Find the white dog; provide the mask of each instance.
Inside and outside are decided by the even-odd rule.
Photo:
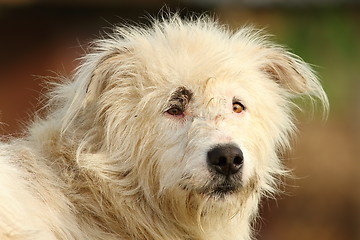
[[[277,177],[285,172],[277,155],[289,147],[289,139],[294,130],[291,99],[297,95],[316,96],[327,108],[327,98],[316,77],[308,65],[294,55],[271,43],[257,31],[247,28],[233,32],[207,17],[183,21],[176,15],[160,22],[154,21],[152,27],[121,27],[110,38],[97,41],[71,80],[58,85],[50,92],[46,117],[35,117],[24,138],[8,140],[0,145],[0,240],[80,240],[85,239],[108,240],[172,240],[251,239],[252,223],[257,215],[258,204],[262,196],[274,194]]]

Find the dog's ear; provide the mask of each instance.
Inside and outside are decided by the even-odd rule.
[[[280,85],[284,89],[285,89],[292,95],[310,96],[311,99],[316,98],[321,102],[323,109],[324,116],[326,117],[329,107],[329,101],[322,87],[318,78],[315,73],[309,65],[297,56],[284,50],[280,47],[268,47],[263,56],[261,70],[271,79]]]
[[[127,54],[127,50],[123,49],[117,49],[110,51],[104,52],[101,57],[98,58],[93,66],[86,88],[86,95],[85,100],[86,104],[96,101],[106,87],[108,82],[109,82],[110,78],[117,77],[119,70],[118,68],[124,60]]]
[[[105,46],[99,46],[91,53],[86,55],[83,62],[77,70],[74,76],[74,81],[70,84],[62,85],[62,87],[54,90],[55,99],[59,98],[58,103],[59,101],[67,112],[66,117],[62,120],[63,122],[62,131],[64,132],[78,116],[85,112],[93,111],[92,107],[94,107],[98,102],[100,96],[109,84],[111,78],[120,78],[121,68],[122,67],[128,52],[125,48],[111,48],[103,44]],[[64,95],[66,99],[64,100]]]
[[[263,59],[264,63],[262,65],[261,70],[282,87],[286,89],[292,93],[299,94],[310,94],[315,92],[319,90],[320,85],[318,84],[318,80],[316,76],[312,70],[309,65],[296,56],[280,48],[267,49],[267,53]]]

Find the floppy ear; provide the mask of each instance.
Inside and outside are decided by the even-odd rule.
[[[55,97],[60,98],[62,105],[62,109],[67,112],[62,120],[63,124],[62,129],[63,133],[79,115],[84,112],[91,112],[93,107],[108,84],[110,78],[119,77],[119,73],[124,59],[128,55],[126,49],[110,47],[105,44],[96,47],[93,53],[88,54],[84,57],[84,61],[77,70],[74,76],[74,81],[71,83],[63,85],[59,88],[55,89]]]
[[[286,89],[293,93],[299,94],[310,93],[314,90],[314,86],[318,90],[319,86],[321,88],[319,84],[316,76],[312,70],[309,65],[293,54],[289,53],[282,49],[270,49],[269,53],[265,56],[266,60],[262,67],[262,71],[263,71],[273,80]]]
[[[269,47],[266,52],[264,57],[263,62],[261,69],[264,73],[283,88],[293,95],[297,96],[299,95],[310,96],[312,100],[314,96],[316,98],[321,102],[323,108],[324,116],[326,116],[328,112],[329,104],[328,99],[321,85],[319,80],[314,72],[309,65],[297,56],[293,54],[286,51],[280,47]]]
[[[305,63],[299,62],[301,61],[290,56],[286,52],[276,51],[271,51],[266,57],[266,61],[263,65],[261,69],[263,71],[273,80],[283,87],[290,91],[294,93],[302,93],[306,91],[308,78],[312,79],[315,77],[307,68],[308,68]],[[304,71],[308,70],[306,74]]]
[[[90,70],[91,72],[86,88],[85,104],[88,104],[92,102],[96,101],[105,88],[111,77],[117,77],[117,73],[119,72],[119,66],[123,62],[127,54],[125,50],[116,49],[116,50],[104,52],[101,57],[98,58]]]

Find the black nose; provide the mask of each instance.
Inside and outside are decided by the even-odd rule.
[[[241,168],[243,164],[243,154],[240,148],[230,144],[225,144],[227,145],[219,145],[211,149],[207,154],[207,162],[209,167],[214,170],[218,173],[223,175],[228,176],[232,175],[238,172]]]

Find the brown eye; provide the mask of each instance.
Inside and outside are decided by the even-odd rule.
[[[170,108],[168,111],[167,109],[167,113],[171,115],[178,116],[183,114],[183,112],[180,108],[176,107],[174,107]]]
[[[233,112],[237,113],[241,113],[244,109],[245,111],[245,107],[239,102],[234,102],[233,105]]]

